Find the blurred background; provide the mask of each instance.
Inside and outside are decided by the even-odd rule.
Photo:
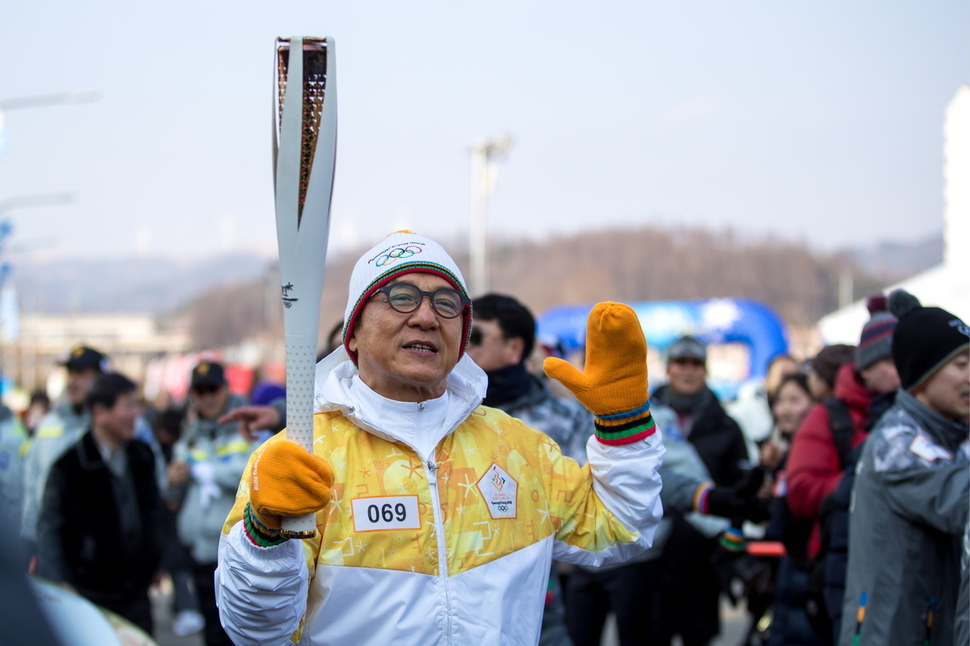
[[[271,169],[274,38],[298,34],[336,37],[339,141],[320,343],[343,313],[350,267],[361,251],[395,229],[409,228],[441,240],[455,256],[476,292],[510,292],[539,314],[546,344],[568,351],[583,341],[555,309],[610,299],[639,304],[656,362],[674,330],[695,333],[714,343],[711,371],[729,393],[743,381],[763,375],[762,355],[783,351],[808,358],[824,343],[857,342],[867,294],[904,283],[925,302],[970,317],[965,247],[969,238],[970,116],[970,6],[955,0],[924,4],[862,2],[615,2],[606,7],[577,2],[403,3],[231,2],[135,4],[109,0],[87,5],[57,1],[11,4],[0,11],[0,351],[5,400],[18,411],[37,387],[57,397],[63,377],[54,362],[76,344],[87,343],[111,355],[114,366],[139,379],[149,400],[184,398],[189,369],[201,355],[223,360],[239,393],[263,379],[283,380],[282,328]],[[736,334],[748,301],[768,309],[773,349]],[[666,302],[664,332],[649,332],[648,308]]]

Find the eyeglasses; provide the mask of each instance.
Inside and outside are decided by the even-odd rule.
[[[220,387],[213,385],[198,385],[200,386],[195,386],[191,389],[193,393],[199,396],[203,396],[207,395],[212,394],[218,391]]]
[[[452,288],[440,288],[432,292],[421,290],[413,284],[401,282],[397,282],[382,287],[376,290],[386,295],[390,306],[396,311],[403,314],[411,313],[417,310],[425,296],[429,297],[434,311],[439,316],[446,319],[452,319],[458,317],[471,300]]]

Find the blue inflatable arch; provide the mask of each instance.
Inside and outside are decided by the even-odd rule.
[[[748,379],[764,378],[769,360],[788,351],[788,338],[787,331],[780,317],[766,305],[753,300],[728,298],[673,301],[651,301],[630,304],[638,316],[649,345],[662,351],[681,335],[690,334],[709,344],[741,343],[748,347],[750,360]],[[538,319],[538,337],[544,344],[554,339],[567,354],[584,347],[587,318],[593,304],[570,306],[557,306],[546,311]]]

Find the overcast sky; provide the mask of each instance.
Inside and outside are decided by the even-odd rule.
[[[332,249],[371,242],[397,228],[464,240],[470,216],[470,144],[475,137],[509,135],[515,140],[489,205],[489,232],[508,237],[535,237],[609,225],[638,224],[728,226],[755,237],[770,233],[826,249],[881,240],[919,240],[942,229],[942,116],[947,103],[970,75],[968,1],[899,2],[894,0],[581,2],[569,1],[403,2],[268,0],[137,2],[6,2],[0,12],[0,101],[70,91],[97,90],[97,102],[7,111],[0,165],[0,209],[32,196],[73,191],[73,203],[8,209],[16,245],[60,256],[149,255],[193,257],[233,250],[276,254],[271,163],[274,38],[298,34],[335,37],[338,75],[339,141],[331,230]]]

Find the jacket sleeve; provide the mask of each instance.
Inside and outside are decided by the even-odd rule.
[[[31,440],[24,461],[23,478],[23,491],[21,535],[26,539],[33,541],[37,539],[37,524],[47,476],[52,461],[49,455],[51,451],[48,445],[56,438],[64,435],[64,422],[56,412],[50,411],[43,417]]]
[[[891,509],[897,514],[913,522],[920,523],[946,533],[957,535],[965,529],[970,511],[970,471],[966,464],[949,464],[935,468],[928,468],[924,466],[886,472],[883,477],[884,486],[883,491]]]
[[[231,494],[236,491],[241,478],[245,471],[253,450],[252,444],[240,437],[219,447],[219,455],[214,456],[213,462],[214,470],[214,480],[222,490]]]
[[[789,454],[787,464],[787,480],[788,484],[787,501],[794,516],[801,520],[813,520],[818,517],[822,501],[835,490],[842,476],[837,450],[833,442],[828,413],[824,405],[817,404],[811,410],[796,432]]]
[[[70,490],[61,471],[55,467],[50,471],[40,508],[37,526],[37,560],[38,566],[37,575],[57,583],[64,582],[74,584],[65,554],[63,532],[66,520],[65,513],[71,504],[64,497]]]
[[[650,547],[663,512],[660,498],[661,482],[659,471],[665,450],[659,429],[645,438],[626,445],[608,446],[591,436],[587,444],[588,464],[582,468],[573,460],[564,459],[556,446],[554,450],[550,497],[554,508],[551,513],[561,519],[553,549],[553,558],[572,563],[595,566],[623,562]]]
[[[320,531],[313,540],[290,540],[274,547],[260,547],[253,544],[246,536],[242,525],[245,508],[250,498],[249,481],[252,465],[259,451],[251,454],[238,485],[236,500],[223,527],[223,534],[220,539],[216,577],[216,596],[222,623],[233,640],[238,646],[287,643],[292,635],[296,641],[301,620],[307,608],[309,580],[315,569],[319,549]],[[280,441],[284,436],[276,436],[268,441]]]
[[[746,476],[752,466],[750,455],[744,433],[739,425],[734,419],[727,416],[735,430],[734,441],[731,452],[733,470],[732,475],[732,485],[740,483]]]
[[[686,514],[693,511],[693,497],[699,486],[705,481],[678,469],[664,465],[660,471],[663,483],[661,498],[664,508]]]
[[[218,565],[215,575],[215,591],[221,622],[236,646],[257,646],[286,643],[295,637],[306,609],[309,575],[300,540],[291,540],[274,547],[265,548],[254,545],[245,536],[240,521],[220,538]]]

